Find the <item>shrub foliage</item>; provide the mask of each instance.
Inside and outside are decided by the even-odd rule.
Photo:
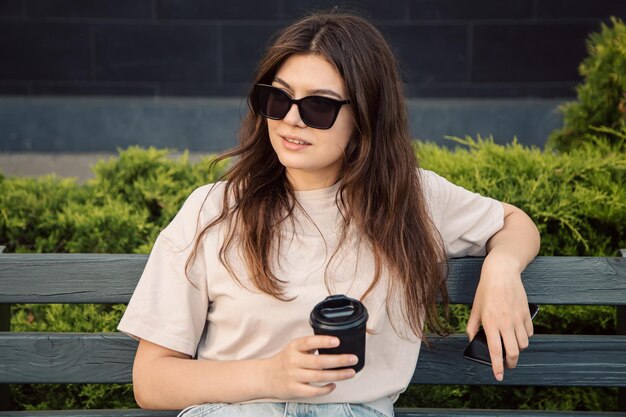
[[[587,42],[588,57],[580,64],[579,71],[585,81],[577,87],[578,101],[564,104],[560,109],[564,116],[564,126],[552,133],[548,143],[549,147],[563,151],[568,151],[574,149],[582,143],[592,140],[598,133],[598,126],[621,131],[626,125],[626,26],[622,20],[615,18],[611,18],[612,26],[603,24],[600,32],[591,34]],[[612,135],[610,131],[604,131],[604,137],[613,142],[620,142],[619,136]]]

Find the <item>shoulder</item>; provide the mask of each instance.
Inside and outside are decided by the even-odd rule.
[[[436,173],[425,170],[420,170],[419,175],[421,182],[425,201],[435,226],[438,230],[444,242],[446,253],[452,257],[485,255],[486,241],[503,226],[503,205],[498,201],[466,189],[451,182]]]
[[[441,176],[432,171],[420,168],[417,171],[417,172],[424,197],[426,201],[430,203],[435,202],[439,202],[446,197],[446,189],[453,184]]]
[[[220,206],[221,208],[224,193],[226,188],[226,181],[221,181],[219,182],[203,185],[193,190],[182,206],[181,210],[197,209],[208,204],[211,206]]]
[[[456,184],[451,182],[435,172],[419,168],[418,171],[425,199],[445,204],[448,200],[469,199],[473,199],[477,197],[481,197],[480,194],[476,193]]]
[[[423,197],[435,220],[443,216],[454,216],[460,218],[466,218],[471,217],[472,213],[483,213],[489,210],[496,210],[501,209],[501,205],[498,201],[462,187],[451,182],[439,175],[431,171],[420,169],[419,175],[423,192]]]
[[[178,248],[185,247],[194,240],[197,235],[203,228],[220,214],[223,203],[223,198],[227,183],[222,181],[201,186],[195,189],[187,198],[178,212],[166,228],[162,230],[161,236],[165,238]]]
[[[182,217],[182,221],[190,221],[189,216],[194,214],[204,221],[208,220],[215,215],[216,212],[221,212],[221,208],[223,204],[223,198],[226,187],[226,182],[221,181],[219,182],[204,185],[197,188],[189,195],[183,204],[175,218]]]

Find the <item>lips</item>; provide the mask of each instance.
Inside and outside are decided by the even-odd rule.
[[[291,143],[295,145],[311,145],[309,142],[305,141],[302,138],[295,136],[278,135],[285,141],[289,143]]]

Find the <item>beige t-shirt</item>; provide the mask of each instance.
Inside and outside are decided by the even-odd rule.
[[[282,245],[273,262],[275,275],[286,282],[286,296],[295,298],[287,303],[255,290],[247,279],[244,264],[235,252],[230,254],[235,271],[243,286],[234,281],[219,260],[218,254],[224,235],[224,227],[217,225],[206,234],[188,278],[184,270],[197,230],[219,214],[225,183],[217,183],[209,194],[212,185],[202,186],[193,192],[174,219],[158,237],[141,278],[118,328],[122,332],[198,358],[198,359],[231,360],[268,357],[274,355],[293,339],[314,334],[308,322],[310,310],[330,294],[344,294],[359,300],[370,283],[374,268],[373,256],[368,246],[351,237],[331,260],[327,275],[330,292],[325,283],[325,271],[338,242],[341,218],[334,199],[340,184],[324,189],[296,192],[296,198],[311,219],[298,210],[294,212],[296,223],[284,222]],[[406,340],[398,335],[392,326],[385,307],[386,281],[384,274],[382,282],[364,301],[369,313],[365,366],[353,379],[339,382],[333,392],[325,396],[303,399],[307,403],[366,403],[387,415],[392,415],[392,404],[410,381],[419,355],[420,340],[414,337]],[[468,191],[427,170],[420,170],[428,206],[435,224],[442,236],[448,257],[485,255],[485,242],[503,226],[503,206],[497,201]],[[404,326],[396,326],[401,332]]]

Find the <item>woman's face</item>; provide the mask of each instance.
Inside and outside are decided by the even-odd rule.
[[[286,167],[288,178],[295,190],[317,189],[330,186],[338,180],[346,147],[354,129],[354,119],[351,104],[342,105],[333,126],[326,130],[318,129],[307,126],[301,119],[296,105],[292,105],[286,116],[281,120],[267,119],[270,141],[281,163]],[[272,83],[273,86],[280,88],[295,100],[310,95],[317,95],[339,100],[347,100],[342,78],[333,66],[323,58],[314,54],[297,54],[289,57],[279,68]]]

